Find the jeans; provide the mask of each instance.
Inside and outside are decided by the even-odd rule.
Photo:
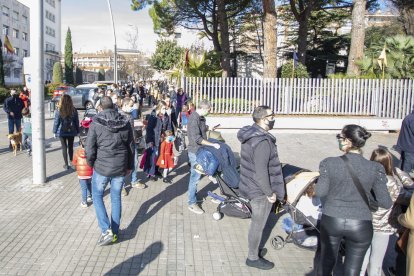
[[[389,240],[391,235],[386,233],[378,232],[374,232],[372,240],[371,245],[366,252],[360,275],[364,276],[368,267],[368,276],[382,276],[382,268],[383,260],[387,250]]]
[[[125,176],[108,177],[101,175],[94,169],[92,180],[92,196],[94,200],[94,205],[97,217],[99,227],[100,227],[103,234],[111,227],[113,234],[118,234],[119,230],[122,209],[121,198],[121,191],[125,181]],[[108,183],[110,183],[111,209],[111,222],[109,220],[103,199],[105,189]]]
[[[66,165],[68,165],[68,153],[69,155],[69,159],[71,163],[73,159],[73,152],[74,136],[70,136],[68,137],[60,137],[60,140],[62,148],[62,153],[65,164]]]
[[[188,156],[190,164],[191,164],[190,175],[189,183],[188,188],[188,204],[191,205],[196,204],[197,200],[196,196],[197,190],[197,185],[201,177],[201,176],[193,167],[197,164],[196,159],[196,154],[189,152],[188,151]]]
[[[89,196],[91,196],[91,179],[79,179],[79,181],[81,188],[82,198],[82,202],[86,203],[88,195]]]
[[[21,128],[21,119],[8,118],[8,126],[9,134],[13,134],[15,132],[13,131],[19,132]]]
[[[414,171],[414,153],[405,152],[401,152],[401,169],[406,172],[409,173]]]
[[[32,149],[31,144],[32,144],[31,141],[32,135],[30,134],[23,133],[22,136],[22,143],[26,150],[27,149],[30,153]]]
[[[331,275],[337,259],[340,244],[342,239],[345,238],[345,255],[343,275],[350,276],[356,276],[360,274],[363,261],[365,254],[371,243],[373,232],[372,221],[368,220],[359,220],[338,218],[325,215],[322,215],[320,226],[320,233],[321,251],[320,260],[316,275],[321,275],[326,276]]]
[[[139,182],[138,181],[137,173],[138,171],[138,144],[135,144],[134,142],[134,167],[131,173],[131,184]]]
[[[268,200],[266,196],[260,196],[262,197],[255,198],[250,201],[252,212],[251,221],[249,230],[248,235],[248,259],[253,261],[258,259],[259,246],[262,238],[264,228],[268,219],[271,210],[272,204]]]

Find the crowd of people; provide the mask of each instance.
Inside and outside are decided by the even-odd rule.
[[[183,151],[188,151],[189,178],[187,195],[188,209],[198,215],[205,213],[197,197],[197,187],[201,177],[198,167],[197,154],[201,148],[220,150],[224,144],[208,138],[208,132],[214,130],[207,125],[206,120],[212,106],[208,100],[202,100],[196,106],[182,89],[162,89],[156,81],[148,87],[142,82],[120,86],[114,85],[106,91],[99,88],[94,97],[97,114],[80,121],[70,95],[64,94],[60,99],[55,115],[53,129],[54,136],[60,139],[65,170],[76,169],[81,189],[81,206],[86,208],[93,203],[101,232],[98,245],[106,245],[119,241],[122,210],[122,195],[127,195],[125,188],[126,178],[130,176],[132,188],[145,189],[150,181],[157,181],[159,177],[167,185],[174,182],[169,173],[182,161]],[[363,158],[362,149],[372,134],[359,125],[346,125],[337,136],[338,146],[343,155],[338,157],[330,157],[320,162],[318,182],[306,194],[309,202],[304,204],[311,207],[312,197],[317,197],[322,206],[320,214],[308,212],[320,232],[318,247],[315,257],[315,275],[331,275],[338,258],[340,248],[344,248],[343,271],[345,275],[381,275],[383,260],[390,243],[390,237],[397,233],[402,237],[403,229],[407,229],[408,245],[405,250],[407,261],[406,275],[414,275],[414,207],[413,198],[396,177],[391,153],[382,147],[373,151],[370,160]],[[276,138],[269,132],[274,128],[275,115],[269,106],[259,106],[252,112],[253,123],[238,130],[237,137],[241,144],[239,194],[248,200],[251,211],[251,221],[247,239],[249,248],[245,265],[265,270],[273,268],[274,264],[264,258],[266,251],[261,245],[262,235],[271,210],[275,203],[286,201],[285,184],[276,144]],[[3,106],[8,118],[10,135],[23,129],[25,144],[30,154],[31,127],[30,116],[30,98],[26,89],[19,94],[13,90]],[[414,168],[414,112],[404,119],[397,144],[401,152],[401,169],[407,173],[412,173]],[[110,184],[111,214],[109,219],[103,199],[105,190]],[[79,147],[74,154],[74,139],[79,136]],[[394,212],[396,205],[402,207],[400,212]],[[138,178],[139,169],[145,177]],[[145,104],[149,110],[143,113]]]

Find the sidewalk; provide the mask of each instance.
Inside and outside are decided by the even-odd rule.
[[[49,118],[46,122],[47,154],[47,174],[49,181],[46,185],[39,187],[31,186],[31,159],[22,151],[16,158],[7,149],[8,141],[4,135],[0,135],[0,226],[0,275],[7,275],[259,275],[304,275],[312,270],[313,252],[300,249],[292,244],[288,244],[281,250],[277,251],[267,242],[267,258],[275,262],[275,269],[265,272],[246,267],[244,263],[247,253],[247,233],[250,221],[226,217],[219,221],[213,221],[212,214],[217,206],[207,198],[202,205],[206,213],[202,215],[193,214],[187,208],[188,167],[184,156],[178,168],[172,173],[174,184],[167,185],[161,181],[150,183],[146,190],[130,189],[129,195],[123,198],[123,206],[120,237],[119,243],[104,247],[95,246],[100,234],[93,206],[86,209],[80,207],[80,189],[75,172],[64,170],[59,141],[52,138],[51,128],[53,121]],[[294,134],[284,133],[277,136],[281,161],[317,171],[319,161],[326,157],[339,154],[337,143],[334,134]],[[396,143],[397,134],[374,134],[364,152],[368,158],[373,148],[383,144],[389,148]],[[208,191],[218,189],[205,176],[199,185],[199,196],[206,197]],[[234,151],[239,152],[240,146],[235,133],[224,133],[224,138]],[[274,218],[268,228],[271,232],[270,237],[282,232],[279,229],[273,228]],[[6,125],[0,125],[0,133],[6,133]],[[108,209],[110,197],[106,195],[105,199]]]

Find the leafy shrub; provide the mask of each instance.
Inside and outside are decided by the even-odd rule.
[[[284,78],[292,78],[292,74],[294,73],[294,78],[309,78],[309,73],[307,72],[307,68],[302,64],[298,62],[294,72],[293,71],[293,60],[289,61],[282,66],[281,77]]]
[[[50,83],[45,86],[45,97],[49,97],[53,95],[53,91],[59,86],[63,86],[65,84],[61,83]]]
[[[8,88],[0,87],[0,102],[3,103],[5,99],[9,96],[10,96],[10,90]]]

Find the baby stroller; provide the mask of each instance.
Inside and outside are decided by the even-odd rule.
[[[299,201],[308,187],[316,182],[319,176],[319,172],[312,172],[308,170],[287,164],[282,166],[282,170],[286,187],[286,201],[277,205],[276,213],[281,214],[275,227],[282,228],[287,233],[287,237],[276,236],[272,238],[271,243],[275,249],[279,249],[283,248],[285,244],[291,242],[302,248],[316,251],[319,234],[319,231],[315,223],[306,217],[300,209],[296,208]]]

